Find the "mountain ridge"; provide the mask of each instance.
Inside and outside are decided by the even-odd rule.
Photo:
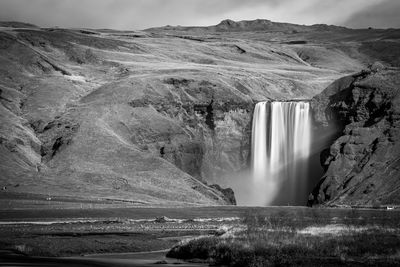
[[[266,19],[244,20],[236,21],[229,19],[224,19],[219,23],[215,25],[209,26],[173,26],[169,25],[160,27],[153,27],[145,29],[144,31],[161,30],[188,30],[223,31],[272,31],[297,31],[324,30],[361,30],[359,29],[354,29],[342,26],[331,25],[325,24],[318,24],[304,25],[292,23],[276,22]]]

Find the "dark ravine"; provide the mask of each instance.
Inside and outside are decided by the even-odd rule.
[[[357,206],[375,206],[400,205],[400,96],[399,92],[400,78],[400,73],[398,69],[386,68],[380,63],[375,63],[369,69],[353,75],[342,78],[334,82],[320,94],[313,98],[311,103],[314,111],[314,118],[321,129],[337,128],[338,137],[331,146],[321,153],[321,163],[325,170],[325,173],[311,194],[309,200],[309,205],[322,204],[332,206],[342,205]]]

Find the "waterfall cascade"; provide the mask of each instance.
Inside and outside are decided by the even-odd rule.
[[[261,102],[256,105],[253,117],[252,140],[252,161],[253,181],[255,184],[255,188],[263,188],[265,189],[256,193],[265,192],[264,205],[301,205],[305,203],[307,199],[306,185],[307,183],[307,160],[310,154],[311,129],[310,112],[309,102],[296,101],[298,102]]]

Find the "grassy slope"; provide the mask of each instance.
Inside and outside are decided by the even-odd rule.
[[[178,89],[166,84],[165,80],[172,77],[197,81],[212,81],[217,87],[211,94],[219,101],[233,100],[246,103],[271,98],[283,99],[309,98],[322,90],[330,82],[346,73],[357,71],[372,60],[369,55],[360,52],[360,43],[378,38],[398,38],[385,32],[334,31],[308,30],[301,32],[238,32],[170,31],[162,30],[142,32],[90,31],[54,29],[22,29],[2,28],[0,33],[1,105],[1,154],[1,185],[13,191],[63,195],[121,198],[152,204],[158,203],[173,204],[182,202],[208,204],[223,203],[219,194],[207,188],[165,160],[137,145],[136,138],[152,138],[156,141],[159,136],[191,135],[178,119],[150,108],[132,107],[127,104],[134,99],[143,99],[197,103],[209,100],[210,96],[199,93],[197,88],[183,87]],[[294,40],[305,40],[306,44],[287,44]]]

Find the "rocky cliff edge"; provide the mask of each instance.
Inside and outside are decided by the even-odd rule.
[[[309,200],[310,205],[320,204],[331,205],[370,206],[383,206],[400,204],[400,96],[399,92],[400,78],[399,70],[393,68],[389,69],[376,62],[369,69],[356,74],[342,78],[334,82],[320,94],[312,99],[312,105],[314,112],[314,118],[320,129],[338,129],[338,137],[329,148],[321,152],[321,163],[325,170],[325,173],[311,194]]]

